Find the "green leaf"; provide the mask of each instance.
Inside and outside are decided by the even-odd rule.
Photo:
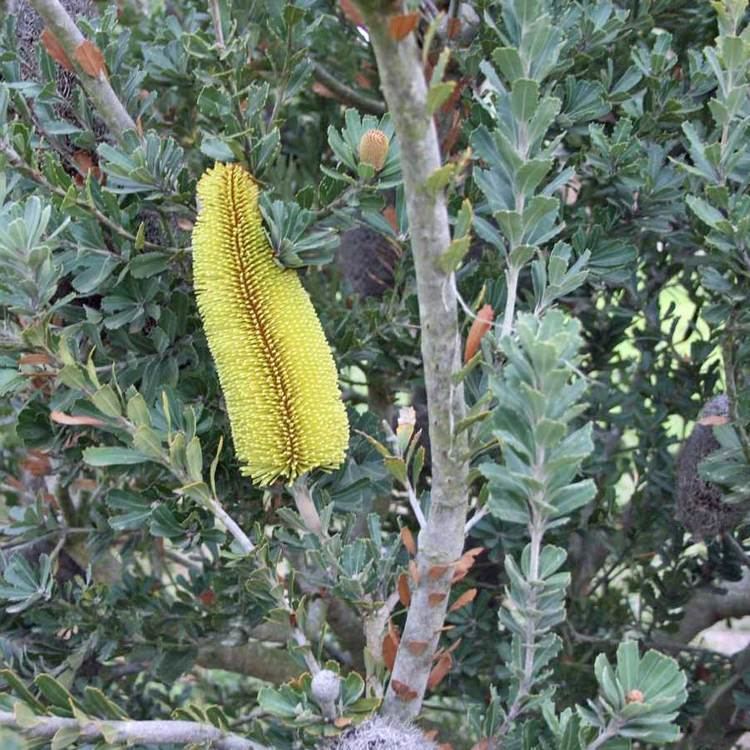
[[[436,169],[427,179],[425,183],[425,189],[430,193],[434,195],[447,186],[453,177],[457,168],[455,163],[448,163]]]
[[[39,724],[41,720],[27,704],[18,702],[13,705],[13,711],[16,722],[21,729],[31,729]],[[46,713],[46,710],[43,709],[41,713]]]
[[[200,150],[203,154],[216,161],[223,162],[230,162],[235,160],[234,152],[224,140],[212,135],[205,135],[201,141]]]
[[[137,255],[129,263],[128,268],[131,275],[135,278],[141,279],[150,277],[163,272],[168,268],[171,261],[172,256],[167,253],[159,252],[149,252]]]
[[[441,270],[445,273],[450,273],[456,269],[468,251],[470,246],[471,239],[468,235],[454,239],[446,250],[442,253],[438,259],[438,264]]]
[[[727,221],[722,213],[700,197],[690,195],[685,198],[686,202],[695,215],[706,224],[715,229],[717,229],[720,223]]]
[[[384,464],[393,477],[403,484],[407,484],[407,468],[405,462],[400,458],[393,456],[388,456],[384,458]]]
[[[141,425],[137,427],[133,436],[133,443],[135,450],[139,453],[152,459],[159,460],[165,455],[165,448],[159,435],[154,429],[146,425]]]
[[[43,704],[36,699],[22,680],[13,670],[7,668],[0,670],[0,678],[8,684],[15,694],[37,712],[42,713],[45,711]]]
[[[91,466],[102,467],[113,465],[130,465],[137,464],[149,461],[149,457],[137,451],[128,448],[112,447],[92,447],[84,450],[83,455],[84,461]]]
[[[515,117],[520,121],[524,123],[530,121],[536,112],[539,101],[539,84],[535,81],[527,79],[519,79],[513,83],[511,95],[511,109]]]
[[[53,706],[70,711],[71,709],[72,696],[65,687],[53,677],[47,674],[40,674],[34,679],[34,683],[39,689],[44,696]]]
[[[75,276],[72,282],[74,289],[83,295],[87,295],[99,290],[103,285],[105,280],[109,277],[120,262],[120,259],[108,254],[94,254],[86,256],[86,269]]]
[[[428,115],[433,115],[437,109],[445,103],[450,97],[454,90],[456,85],[456,81],[444,81],[430,86],[427,94],[426,107]]]
[[[137,426],[143,425],[147,426],[151,426],[151,419],[149,410],[145,400],[140,393],[134,393],[128,400],[126,410],[127,418]]]
[[[493,60],[507,81],[512,84],[518,79],[523,78],[525,73],[523,63],[517,50],[511,47],[499,47],[494,50],[492,54]]]
[[[80,735],[79,727],[74,725],[72,726],[62,727],[53,735],[51,742],[51,750],[62,750],[76,742]]]
[[[170,538],[170,539],[182,537],[185,533],[183,528],[180,526],[172,512],[166,504],[160,504],[152,512],[150,524],[150,531],[154,536]]]
[[[196,482],[202,481],[203,463],[201,444],[198,438],[194,436],[187,445],[186,452],[186,459],[189,475],[192,480]]]
[[[100,718],[115,720],[123,720],[127,718],[126,714],[98,688],[91,686],[84,687],[84,706],[91,715]]]
[[[97,392],[90,398],[94,405],[105,415],[109,417],[116,418],[122,416],[122,407],[119,399],[113,389],[108,384],[95,391]]]
[[[111,490],[107,496],[107,505],[114,510],[125,511],[121,514],[109,518],[109,525],[116,530],[123,530],[142,529],[150,519],[152,511],[151,503],[139,495],[125,490]]]

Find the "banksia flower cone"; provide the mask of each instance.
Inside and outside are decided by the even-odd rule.
[[[361,137],[359,145],[359,156],[360,162],[372,166],[376,172],[382,170],[385,164],[389,148],[389,142],[388,138],[384,132],[378,129],[369,129]]]
[[[348,421],[338,386],[336,366],[314,308],[295,271],[279,267],[263,231],[258,205],[258,190],[251,176],[238,165],[218,164],[201,178],[197,190],[201,208],[193,233],[194,282],[200,313],[225,397],[237,456],[245,464],[241,472],[263,486],[278,480],[290,482],[314,468],[335,469],[343,463],[348,442]]]

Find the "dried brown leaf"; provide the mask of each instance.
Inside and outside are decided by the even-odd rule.
[[[19,365],[45,365],[53,363],[51,357],[45,353],[31,353],[22,355],[19,359]]]
[[[81,415],[70,415],[58,410],[52,410],[50,413],[50,420],[59,424],[75,426],[106,426],[105,422],[97,418]]]
[[[389,621],[389,629],[384,638],[382,646],[382,650],[383,660],[388,670],[392,672],[396,657],[400,641],[399,633]]]
[[[453,584],[465,577],[473,565],[477,557],[484,551],[484,547],[477,547],[469,550],[463,554],[456,564],[452,580]]]

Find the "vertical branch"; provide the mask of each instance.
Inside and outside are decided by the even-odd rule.
[[[69,62],[73,67],[92,104],[112,135],[119,141],[127,130],[135,130],[136,126],[107,79],[105,72],[100,72],[96,75],[90,75],[82,66],[77,53],[86,39],[59,0],[29,0],[32,6],[43,20],[46,26],[61,45]]]
[[[223,32],[221,14],[219,4],[219,0],[209,0],[209,7],[213,23],[217,49],[221,52],[225,50],[225,42]]]
[[[421,325],[421,346],[428,406],[432,467],[431,508],[426,524],[420,531],[417,561],[420,576],[412,595],[405,628],[384,705],[385,714],[407,719],[419,714],[447,606],[452,572],[450,564],[458,559],[462,551],[467,508],[466,435],[454,436],[454,427],[465,415],[463,387],[452,382],[452,374],[461,368],[461,344],[458,331],[456,290],[452,273],[442,271],[437,260],[451,242],[445,196],[428,191],[424,184],[441,163],[435,126],[427,107],[427,87],[413,34],[397,42],[388,33],[387,18],[378,5],[361,2],[360,7],[365,18],[378,65],[382,89],[399,138],[412,250],[414,258]],[[428,648],[408,648],[411,642],[428,643]]]

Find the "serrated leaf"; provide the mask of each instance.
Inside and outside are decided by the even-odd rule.
[[[438,265],[444,273],[451,273],[457,268],[469,249],[471,239],[468,235],[453,240],[445,251],[438,257]]]
[[[456,81],[442,81],[442,82],[431,85],[428,90],[426,102],[426,108],[429,115],[433,115],[439,107],[443,105],[450,97],[454,90],[456,85]]]
[[[77,741],[80,735],[80,731],[78,727],[74,725],[61,727],[53,736],[51,742],[51,750],[63,750]]]
[[[90,399],[100,411],[107,416],[114,418],[122,416],[122,407],[118,397],[110,385],[105,385],[97,390]]]
[[[16,673],[10,669],[0,669],[0,678],[4,680],[10,686],[14,693],[37,712],[44,712],[45,709],[42,703],[35,698],[26,685]]]
[[[52,676],[45,674],[40,674],[34,679],[34,683],[47,700],[54,706],[70,711],[71,707],[72,696],[66,688]]]
[[[427,179],[425,183],[425,189],[430,193],[435,194],[446,187],[451,180],[456,170],[456,163],[448,163],[436,169]]]

